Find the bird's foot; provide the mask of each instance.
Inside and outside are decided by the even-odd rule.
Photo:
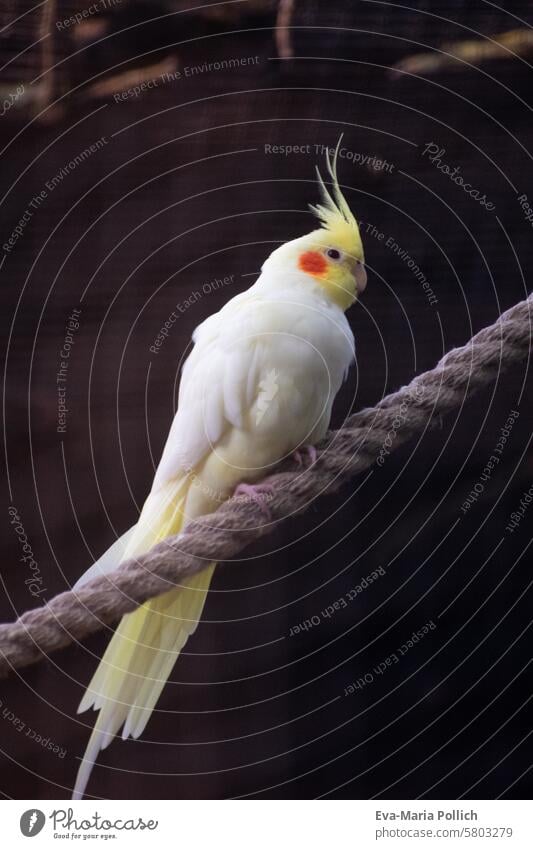
[[[314,445],[307,444],[303,446],[301,450],[299,449],[293,452],[292,456],[299,466],[313,465],[317,459],[317,452]]]
[[[252,485],[244,483],[240,483],[236,488],[234,494],[236,496],[244,496],[253,502],[258,504],[268,521],[271,521],[271,512],[266,502],[271,498],[274,490],[273,486],[269,484],[264,484]]]

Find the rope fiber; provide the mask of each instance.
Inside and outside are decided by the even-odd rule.
[[[452,350],[443,357],[434,369],[417,376],[407,385],[382,399],[375,407],[365,409],[349,417],[338,431],[330,431],[317,448],[317,460],[304,475],[293,460],[287,461],[261,483],[270,485],[268,506],[271,520],[265,522],[264,505],[238,496],[227,501],[214,513],[191,522],[180,535],[168,538],[143,555],[125,562],[111,574],[93,579],[76,591],[63,592],[41,607],[26,612],[13,623],[0,625],[0,677],[5,677],[10,670],[28,665],[111,624],[149,599],[167,591],[187,577],[201,571],[207,563],[234,560],[251,543],[271,532],[277,521],[305,510],[324,492],[334,493],[352,477],[375,464],[381,465],[386,455],[461,404],[466,399],[492,382],[510,365],[528,358],[530,353],[532,295],[500,316],[494,324],[478,332],[466,345]]]

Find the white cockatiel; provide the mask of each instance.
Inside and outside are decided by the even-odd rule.
[[[322,439],[328,428],[333,402],[354,358],[354,338],[344,313],[366,286],[363,251],[358,225],[340,189],[336,172],[337,149],[333,160],[327,160],[332,187],[329,192],[318,173],[323,202],[312,208],[322,227],[277,248],[264,263],[260,277],[248,291],[233,298],[220,311],[203,322],[193,334],[194,347],[182,370],[178,407],[152,487],[136,525],[120,538],[79,580],[75,588],[97,575],[111,571],[124,559],[141,554],[166,537],[177,534],[190,519],[213,511],[237,490],[261,498],[261,488],[253,486],[283,458]],[[122,738],[138,737],[145,727],[181,649],[198,625],[215,565],[211,566],[123,617],[81,701],[78,713],[92,707],[100,711],[77,777],[73,798],[82,798],[96,757],[122,727]]]

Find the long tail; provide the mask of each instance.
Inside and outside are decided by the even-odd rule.
[[[79,799],[83,797],[94,763],[100,751],[106,748],[123,725],[122,739],[138,737],[143,731],[180,652],[190,635],[195,631],[201,616],[215,564],[210,564],[204,571],[185,580],[179,587],[147,602],[135,611],[123,617],[87,689],[78,709],[78,714],[93,706],[99,714],[78,773],[72,799]],[[179,532],[183,523],[183,507],[187,488],[176,483],[171,489],[149,497],[137,525],[121,552],[124,558],[146,550],[165,537]]]

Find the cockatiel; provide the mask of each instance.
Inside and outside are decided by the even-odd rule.
[[[213,511],[236,491],[259,499],[262,487],[253,485],[285,457],[315,444],[324,436],[329,425],[333,401],[355,357],[354,337],[344,314],[367,285],[363,251],[358,225],[341,191],[336,168],[340,139],[334,157],[326,157],[332,190],[328,190],[317,168],[322,202],[310,208],[320,220],[320,229],[281,245],[266,259],[259,277],[249,290],[233,298],[217,313],[206,319],[193,333],[194,347],[182,370],[178,407],[150,493],[135,526],[123,535],[78,581],[74,589],[97,575],[112,571],[125,559],[142,554],[167,536],[178,534],[190,519]],[[73,798],[82,798],[96,757],[122,728],[122,739],[140,737],[179,654],[200,620],[215,564],[123,617],[79,705],[78,713],[93,707],[99,714],[78,773]]]

